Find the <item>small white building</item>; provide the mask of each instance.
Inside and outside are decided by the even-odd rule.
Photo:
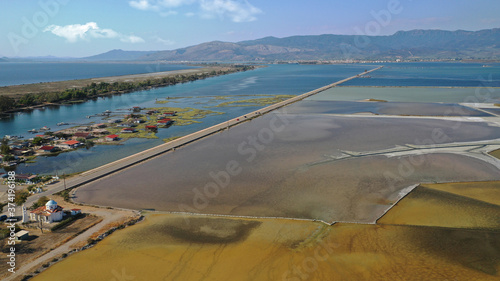
[[[29,238],[29,232],[25,230],[22,230],[20,231],[15,234],[16,238],[17,241],[21,241],[28,240]]]
[[[30,212],[30,220],[33,221],[41,222],[45,223],[49,223],[61,221],[63,218],[64,213],[63,211],[63,207],[59,206],[54,200],[49,200],[45,205],[45,206],[40,207]]]

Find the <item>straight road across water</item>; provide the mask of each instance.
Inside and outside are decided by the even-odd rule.
[[[377,70],[384,66],[370,70],[311,91],[261,109],[207,128],[185,136],[155,147],[135,154],[113,162],[82,173],[68,179],[64,182],[59,182],[55,184],[46,191],[29,197],[25,204],[27,208],[43,196],[48,196],[61,191],[67,188],[70,189],[86,184],[103,177],[132,166],[177,148],[238,124],[301,100],[348,81]],[[16,215],[22,215],[19,211]]]

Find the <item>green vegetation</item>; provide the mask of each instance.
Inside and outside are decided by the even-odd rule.
[[[179,75],[168,77],[152,79],[134,82],[118,82],[110,83],[104,82],[96,83],[94,82],[84,87],[76,88],[69,88],[62,91],[36,93],[38,94],[29,93],[22,96],[16,101],[9,97],[0,96],[0,113],[8,110],[47,103],[72,103],[83,102],[89,99],[93,99],[102,96],[148,89],[156,87],[161,87],[173,85],[180,83],[190,82],[214,76],[222,75],[230,73],[254,69],[254,66],[235,66],[225,70],[213,71],[209,73],[199,73],[188,75]]]
[[[189,107],[184,108],[170,107],[161,107],[159,108],[149,108],[146,110],[157,110],[161,112],[176,112],[176,116],[168,117],[174,121],[173,126],[182,126],[189,125],[195,123],[201,123],[195,119],[202,119],[208,116],[213,115],[220,115],[226,113],[214,111],[202,109],[193,108]],[[149,118],[147,124],[151,122],[156,125],[156,119],[154,116]]]
[[[218,105],[213,107],[219,107],[240,106],[263,106],[273,104],[295,97],[294,95],[276,95],[276,96],[257,98],[242,100],[230,101],[221,103]]]
[[[82,143],[84,143],[85,147],[87,150],[94,146],[96,144],[91,140],[86,140]]]
[[[15,158],[13,155],[7,154],[9,155],[5,155],[3,159],[4,162],[8,162],[16,159]]]
[[[29,193],[25,190],[20,191],[16,192],[15,196],[14,203],[19,206],[25,203],[29,195]]]
[[[69,202],[69,195],[71,191],[71,189],[67,189],[63,190],[55,194],[60,196],[67,202]]]
[[[37,208],[45,205],[49,200],[50,199],[45,196],[44,196],[40,198],[39,199],[39,200],[32,205],[32,209],[37,209]]]
[[[3,112],[11,109],[15,107],[15,101],[13,98],[5,96],[1,95],[3,96],[0,96],[0,112]]]
[[[43,138],[41,137],[35,137],[32,142],[33,145],[39,145],[43,142]]]
[[[68,218],[63,220],[57,224],[53,226],[50,230],[53,231],[55,231],[64,227],[70,224],[77,219],[83,217],[83,214],[79,213],[81,214],[79,214],[75,216],[71,216]]]
[[[165,104],[171,102],[175,102],[175,100],[185,98],[194,98],[192,97],[168,97],[164,100],[158,100],[154,103],[159,104]]]
[[[4,228],[0,228],[0,239],[3,239],[9,236],[10,234],[10,230],[6,227]],[[15,228],[15,232],[17,232],[21,229],[20,228],[16,223]]]
[[[224,114],[223,112],[219,112],[203,109],[199,109],[187,107],[188,108],[166,107],[159,107],[155,108],[148,108],[144,110],[156,110],[160,112],[176,112],[176,116],[172,116],[168,117],[175,122],[170,126],[183,126],[201,122],[196,119],[202,119],[210,115],[215,115]],[[141,119],[145,122],[138,124],[133,128],[137,131],[133,133],[121,133],[122,127],[108,127],[107,129],[110,134],[118,134],[120,139],[125,140],[132,138],[146,138],[153,139],[158,138],[155,131],[146,130],[146,126],[153,125],[157,125],[157,118],[155,114],[150,116],[142,116]],[[160,131],[163,127],[159,127]],[[105,144],[109,144],[111,143],[102,143]],[[116,144],[115,142],[110,144]]]
[[[8,139],[4,137],[1,141],[0,148],[0,154],[6,155],[10,153],[10,148],[8,144]]]
[[[181,138],[178,136],[174,136],[176,137],[172,137],[163,139],[164,142],[167,143],[176,139]]]

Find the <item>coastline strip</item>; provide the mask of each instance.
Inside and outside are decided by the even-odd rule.
[[[158,79],[180,75],[190,75],[206,73],[227,69],[229,67],[223,66],[208,66],[208,67],[174,70],[159,72],[154,72],[138,74],[134,74],[102,77],[79,79],[36,83],[17,85],[0,86],[0,95],[16,98],[21,97],[22,95],[31,93],[36,94],[46,92],[55,92],[73,88],[81,88],[93,83],[99,83],[104,82],[108,83],[121,82],[136,82],[145,81],[149,79]]]

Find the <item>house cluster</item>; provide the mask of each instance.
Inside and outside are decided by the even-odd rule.
[[[15,178],[16,182],[24,184],[29,184],[27,185],[35,184],[40,181],[37,175],[27,174],[16,173],[15,176]],[[8,177],[8,174],[6,173],[0,173],[0,177],[1,179],[6,181]]]
[[[133,111],[122,119],[110,119],[105,123],[96,124],[89,126],[83,126],[61,130],[56,132],[49,132],[50,128],[45,127],[39,130],[46,132],[43,134],[38,134],[30,139],[12,139],[9,141],[10,151],[9,155],[0,155],[0,163],[5,166],[11,166],[16,165],[30,158],[28,156],[49,154],[57,152],[71,150],[86,145],[86,140],[92,140],[96,142],[113,142],[119,140],[119,135],[117,135],[116,128],[121,128],[119,134],[127,134],[136,133],[138,125],[146,122],[144,116],[139,113],[143,109],[139,107],[135,107],[129,110]],[[155,123],[144,126],[145,131],[155,132],[160,128],[167,128],[175,122],[171,117],[176,116],[177,112],[171,111],[165,112],[161,112],[157,110],[148,110],[146,115],[157,117],[152,119]],[[59,124],[68,124],[63,122]]]
[[[170,117],[176,116],[176,112],[164,112],[158,115],[157,116],[157,126],[160,127],[167,127],[173,124],[173,120]]]

